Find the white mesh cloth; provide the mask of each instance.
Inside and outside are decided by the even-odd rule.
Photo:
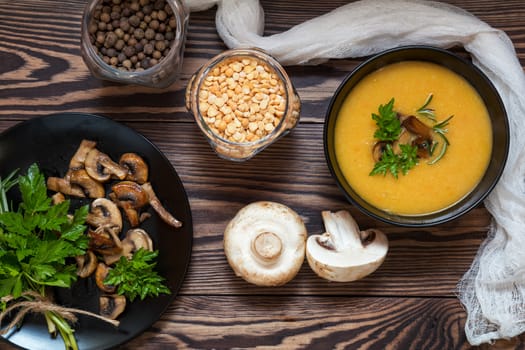
[[[516,336],[525,330],[525,120],[525,75],[516,55],[513,45],[504,32],[493,28],[465,11],[453,6],[435,2],[415,0],[366,0],[350,3],[323,15],[295,26],[284,32],[263,37],[264,21],[264,12],[257,0],[185,0],[191,11],[199,11],[217,5],[216,20],[217,31],[228,47],[259,47],[269,52],[284,65],[303,64],[315,64],[334,58],[362,57],[395,47],[412,44],[422,44],[444,47],[461,45],[471,54],[474,63],[490,78],[502,97],[510,120],[511,134],[510,152],[506,168],[499,183],[484,203],[494,218],[487,238],[481,246],[471,267],[458,284],[457,293],[467,312],[467,320],[465,330],[468,341],[473,345]]]

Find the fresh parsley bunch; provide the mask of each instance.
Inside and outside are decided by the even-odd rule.
[[[378,108],[378,114],[372,112],[372,119],[376,122],[377,128],[374,134],[375,138],[382,141],[394,141],[398,139],[401,132],[401,123],[397,115],[393,108],[395,99],[393,98],[385,105],[381,104]]]
[[[149,296],[157,296],[160,294],[171,294],[170,290],[163,284],[164,278],[159,275],[154,269],[156,265],[156,258],[159,251],[151,251],[141,248],[139,248],[130,259],[123,256],[109,272],[104,284],[117,286],[117,293],[125,296],[132,302],[137,296],[142,300]]]
[[[411,145],[401,144],[399,145],[401,152],[399,155],[395,154],[390,144],[387,144],[383,153],[380,161],[375,164],[373,169],[369,175],[374,175],[378,174],[385,175],[389,172],[397,179],[400,170],[405,176],[411,168],[418,164],[417,151],[417,147]]]
[[[0,182],[0,262],[0,308],[3,314],[9,301],[15,303],[19,300],[38,301],[30,293],[37,293],[45,298],[47,287],[60,287],[69,288],[76,279],[76,265],[72,257],[85,254],[88,244],[88,237],[84,233],[86,228],[84,224],[89,208],[84,206],[74,211],[73,215],[69,215],[70,205],[69,201],[54,205],[48,196],[45,178],[36,164],[32,164],[25,175],[15,179],[13,172]],[[50,333],[60,332],[64,342],[66,349],[77,349],[74,331],[65,319],[57,312],[49,310],[43,312]],[[6,192],[17,184],[22,200],[15,212],[7,201]]]
[[[395,99],[392,98],[386,105],[381,104],[378,108],[378,113],[372,113],[372,118],[376,123],[377,128],[374,134],[375,139],[387,142],[386,146],[379,161],[375,163],[374,167],[369,175],[375,175],[380,174],[385,176],[389,171],[397,180],[400,170],[405,176],[411,168],[418,164],[417,147],[410,145],[400,145],[400,154],[394,153],[391,143],[399,139],[402,129],[401,123],[397,113],[393,110]]]
[[[45,287],[52,286],[68,288],[77,279],[75,262],[67,259],[85,254],[88,245],[88,237],[84,233],[86,228],[84,224],[88,211],[88,206],[83,206],[74,211],[73,215],[69,217],[70,204],[67,200],[54,206],[48,195],[44,176],[39,170],[38,165],[34,164],[29,167],[27,175],[18,177],[18,185],[22,200],[15,212],[6,207],[0,215],[0,297],[9,295],[17,299],[26,290],[36,291],[45,296]]]

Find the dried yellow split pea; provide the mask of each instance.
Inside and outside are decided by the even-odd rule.
[[[239,143],[246,142],[252,142],[265,137],[272,132],[284,116],[287,107],[285,86],[280,76],[263,61],[255,58],[239,56],[221,62],[210,71],[201,85],[198,95],[198,107],[200,113],[210,129],[220,137],[230,141]]]

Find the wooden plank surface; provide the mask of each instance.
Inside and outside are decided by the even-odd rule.
[[[215,30],[214,22],[215,8],[191,14],[182,78],[168,89],[159,90],[133,86],[122,86],[97,80],[91,76],[80,56],[80,21],[85,0],[24,0],[20,1],[0,1],[0,131],[35,116],[64,112],[84,112],[105,115],[130,126],[153,141],[172,163],[182,179],[189,197],[194,223],[194,244],[191,264],[180,294],[159,321],[143,334],[121,348],[162,349],[166,348],[195,349],[259,348],[364,349],[471,349],[464,335],[465,312],[456,298],[455,285],[469,267],[486,232],[491,219],[482,205],[458,220],[432,228],[412,229],[393,227],[369,218],[350,205],[338,189],[324,161],[322,125],[329,101],[340,82],[363,59],[332,60],[318,66],[295,66],[286,68],[302,100],[301,124],[291,133],[247,163],[231,163],[215,156],[184,106],[184,90],[191,75],[209,58],[225,49]],[[379,227],[388,234],[391,252],[376,274],[352,283],[330,283],[317,277],[305,263],[297,277],[285,286],[274,288],[263,288],[250,285],[235,276],[229,267],[222,251],[222,234],[227,223],[242,206],[257,200],[273,200],[289,205],[303,217],[310,234],[323,232],[320,210],[349,209],[362,228]],[[520,62],[525,66],[525,4],[523,0],[501,1],[456,0],[447,2],[461,7],[495,27],[504,30],[514,42]],[[266,1],[261,1],[266,15],[266,34],[276,33],[342,5],[347,1]],[[525,349],[525,343],[523,337],[502,345],[514,349]],[[0,343],[0,348],[12,349],[9,345]]]

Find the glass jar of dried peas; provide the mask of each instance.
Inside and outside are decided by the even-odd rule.
[[[213,57],[192,76],[186,90],[186,108],[193,114],[197,124],[206,137],[212,148],[220,157],[235,161],[243,161],[249,159],[287,133],[297,125],[300,112],[300,99],[287,74],[278,61],[260,49],[231,49]]]
[[[89,0],[84,10],[81,27],[81,52],[83,60],[93,75],[97,78],[127,84],[131,84],[157,88],[166,88],[178,79],[182,68],[183,54],[186,38],[189,12],[183,0]]]

